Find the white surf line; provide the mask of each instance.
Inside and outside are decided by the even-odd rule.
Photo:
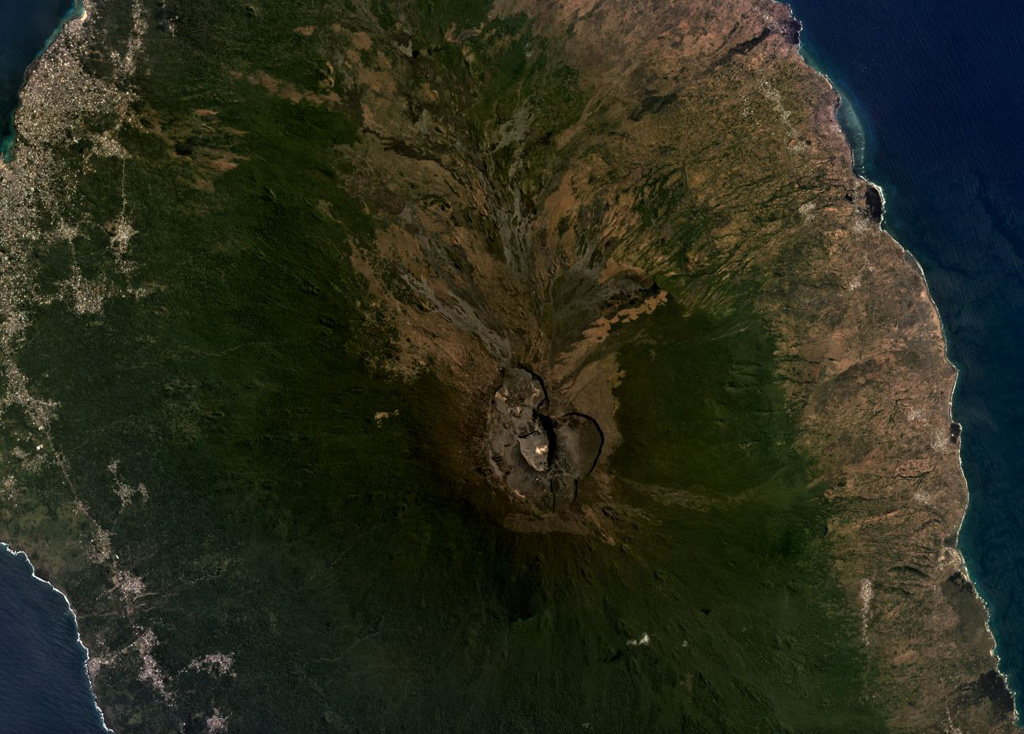
[[[924,284],[926,293],[935,311],[944,341],[944,358],[954,371],[954,381],[948,404],[948,415],[950,423],[960,426],[960,434],[957,444],[956,456],[960,473],[967,491],[967,501],[957,527],[957,545],[952,549],[958,557],[960,570],[971,584],[973,594],[982,604],[986,612],[984,622],[985,629],[993,643],[990,653],[996,662],[996,671],[1001,677],[1013,703],[1014,724],[1020,726],[1021,720],[1018,705],[1018,695],[1011,685],[1007,676],[1002,670],[1001,659],[996,650],[998,643],[990,625],[991,611],[988,603],[980,593],[970,574],[966,560],[959,548],[959,536],[971,502],[970,486],[963,468],[962,449],[965,427],[953,419],[953,403],[960,376],[960,369],[948,356],[949,337],[942,315],[932,295],[930,285],[922,266],[915,256],[900,243],[891,232],[885,229],[886,201],[884,188],[863,175],[855,174],[860,179],[877,190],[881,201],[882,212],[878,227],[895,242],[907,259],[916,266]]]
[[[73,5],[60,20],[57,27],[46,40],[42,49],[30,63],[24,72],[17,99],[15,109],[12,113],[12,126],[9,143],[10,147],[9,153],[12,154],[18,139],[17,120],[22,104],[22,94],[34,71],[58,40],[72,24],[82,25],[88,17],[88,9],[86,4],[90,0],[74,0]],[[6,165],[5,156],[0,153],[0,170]]]
[[[967,502],[957,528],[957,545],[953,550],[959,558],[960,570],[971,584],[974,595],[982,604],[985,610],[985,629],[993,643],[990,653],[996,662],[996,672],[1001,676],[1013,702],[1014,725],[1021,726],[1021,719],[1018,707],[1018,696],[1002,669],[1000,657],[996,651],[998,643],[990,627],[991,611],[987,602],[981,595],[972,579],[965,559],[959,549],[959,535],[971,501],[971,491],[963,468],[962,451],[964,425],[957,423],[961,429],[957,447],[958,466],[967,491]],[[949,339],[947,330],[931,292],[927,277],[918,259],[898,241],[892,233],[885,229],[886,201],[884,188],[863,175],[854,172],[855,176],[876,189],[880,196],[882,212],[878,226],[900,249],[907,259],[916,266],[924,284],[926,293],[937,316],[944,342],[944,357],[954,371],[954,382],[948,404],[950,424],[953,424],[953,402],[961,370],[948,356]],[[798,44],[798,50],[808,68],[823,77],[842,103],[843,99],[837,87],[828,74],[812,65],[803,51],[803,39],[801,33]],[[775,0],[786,7],[803,31],[803,24],[795,15],[791,6],[784,0]],[[836,113],[833,108],[833,120],[844,135]],[[867,140],[865,136],[863,166],[866,160]],[[851,163],[854,152],[851,145]],[[846,103],[852,106],[852,102],[846,99]]]
[[[106,724],[102,709],[98,706],[98,701],[92,686],[92,682],[88,672],[88,664],[90,657],[89,651],[81,637],[77,615],[66,594],[47,580],[43,579],[36,574],[36,570],[29,557],[24,551],[15,551],[7,543],[0,541],[0,549],[14,556],[21,556],[30,565],[32,578],[48,587],[59,594],[63,599],[74,620],[77,642],[80,647],[85,653],[85,662],[83,669],[94,707],[99,715],[101,724],[106,732],[110,734],[116,734]]]
[[[83,669],[94,707],[99,716],[101,725],[107,734],[115,734],[106,723],[104,714],[99,705],[88,669],[90,652],[82,639],[77,615],[67,595],[61,590],[48,581],[38,576],[35,568],[26,552],[12,549],[7,543],[0,541],[0,549],[15,556],[22,556],[30,567],[32,578],[47,586],[62,597],[73,618],[78,646],[86,653]],[[48,39],[43,49],[26,70],[22,83],[22,90],[28,84],[32,73],[45,56],[51,52],[60,36],[68,31],[69,27],[83,25],[89,16],[88,10],[91,0],[76,0],[67,14],[62,18],[58,27]],[[74,490],[66,470],[58,456],[58,463],[70,487]],[[17,130],[14,128],[12,146],[17,143]],[[53,444],[47,431],[46,436],[52,450]],[[0,167],[4,166],[2,156],[0,156]],[[21,92],[19,91],[19,108]]]

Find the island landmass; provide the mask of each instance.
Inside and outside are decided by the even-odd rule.
[[[109,727],[120,732],[593,730],[1013,732],[1013,699],[998,672],[985,615],[955,543],[968,497],[950,405],[955,376],[921,268],[881,227],[882,192],[853,173],[850,149],[836,121],[836,91],[799,56],[799,27],[785,6],[764,0],[660,3],[525,0],[406,2],[85,0],[29,75],[16,121],[17,141],[0,172],[1,539],[26,553],[75,608],[95,692]]]

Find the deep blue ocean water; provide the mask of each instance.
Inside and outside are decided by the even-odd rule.
[[[921,261],[947,331],[950,357],[961,371],[954,400],[954,417],[963,424],[962,461],[970,487],[970,504],[959,541],[973,579],[988,604],[1002,668],[1015,692],[1024,690],[1024,4],[1011,0],[896,2],[889,0],[789,0],[801,23],[804,54],[836,83],[845,98],[844,123],[860,122],[851,138],[862,148],[859,160],[864,174],[884,187],[887,203],[884,226]]]
[[[33,577],[31,563],[23,556],[16,556],[0,545],[0,734],[98,734],[105,730],[93,699],[84,668],[86,653],[79,643],[75,619],[63,596],[48,585]],[[6,149],[12,132],[11,120],[25,72],[59,26],[62,19],[72,8],[72,0],[0,0],[0,154]]]
[[[8,734],[98,734],[106,731],[95,705],[84,668],[87,653],[78,642],[76,622],[63,596],[47,584],[33,577],[31,565],[24,555],[15,555],[0,545],[0,732]]]

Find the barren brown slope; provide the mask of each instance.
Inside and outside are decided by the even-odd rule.
[[[887,710],[895,731],[1008,729],[1010,698],[995,670],[983,607],[973,594],[955,543],[967,496],[949,407],[955,372],[945,358],[940,322],[917,264],[875,222],[867,186],[852,174],[849,148],[834,119],[835,93],[797,54],[794,23],[785,7],[768,3],[497,3],[496,16],[526,12],[545,38],[566,42],[563,59],[577,71],[585,102],[577,120],[544,144],[555,148],[556,167],[540,175],[525,162],[508,167],[508,179],[463,192],[476,211],[488,213],[492,206],[514,213],[498,233],[503,250],[475,265],[465,287],[419,281],[432,300],[445,291],[453,300],[420,317],[406,309],[396,323],[435,337],[417,347],[453,369],[456,384],[471,384],[509,361],[541,366],[554,377],[556,399],[603,417],[614,444],[617,432],[607,407],[616,374],[613,363],[588,362],[616,319],[608,305],[624,277],[670,290],[684,304],[726,313],[748,297],[771,326],[789,405],[800,417],[800,445],[818,464],[829,505],[828,541],[851,608],[862,618],[862,639],[878,672],[867,686]],[[511,146],[522,160],[531,155],[527,134],[541,110],[524,103],[489,142],[491,149]],[[431,246],[404,233],[377,239],[392,262],[407,257],[413,272]],[[712,225],[681,252],[672,240],[683,219],[696,214]],[[490,353],[466,360],[435,352],[463,342],[450,333],[460,329],[478,336],[465,344]],[[637,197],[670,192],[652,223]],[[458,308],[460,303],[478,303],[481,322]],[[575,341],[576,329],[589,319],[583,341]],[[419,181],[429,174],[429,164],[417,164]],[[544,307],[554,310],[556,322],[545,322]],[[576,311],[557,299],[565,292]],[[469,289],[485,292],[482,304]]]
[[[33,75],[19,120],[23,139],[0,184],[3,244],[4,486],[0,536],[26,549],[76,605],[100,702],[117,731],[446,731],[648,731],[1009,731],[1009,698],[995,670],[982,608],[964,577],[954,538],[966,499],[948,407],[954,374],[944,357],[941,329],[918,268],[878,227],[833,115],[835,94],[798,56],[794,24],[782,5],[757,2],[430,3],[221,2],[93,0]],[[493,427],[514,411],[531,432],[521,446],[559,453],[558,419],[580,413],[595,419],[604,441],[595,468],[580,481],[527,489],[534,474],[504,476],[517,447],[495,460]]]
[[[864,642],[878,667],[872,687],[890,712],[893,729],[904,731],[946,730],[981,731],[1009,729],[1009,696],[994,670],[984,610],[967,581],[955,538],[967,499],[949,407],[955,374],[945,357],[940,322],[917,263],[871,220],[864,182],[853,176],[849,148],[833,116],[836,98],[824,79],[807,68],[792,42],[793,23],[786,8],[771,3],[582,4],[501,3],[505,12],[521,10],[548,20],[555,32],[572,32],[569,50],[586,80],[618,105],[623,158],[634,158],[637,170],[680,163],[691,195],[716,221],[716,228],[691,248],[682,262],[663,262],[657,240],[639,241],[629,251],[660,282],[673,280],[692,302],[725,304],[721,281],[745,283],[775,334],[789,401],[801,417],[801,445],[819,462],[832,514],[828,527],[836,564],[850,603],[862,617]]]

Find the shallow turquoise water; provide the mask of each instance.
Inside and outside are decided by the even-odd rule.
[[[78,642],[75,620],[62,595],[32,576],[32,568],[26,557],[9,553],[0,546],[0,714],[0,732],[24,732],[86,734],[105,731],[100,715],[96,709],[84,670],[85,651]],[[0,0],[0,109],[0,152],[6,151],[11,142],[13,114],[26,70],[43,48],[73,5],[69,0]]]
[[[921,261],[947,331],[950,357],[961,371],[954,402],[954,417],[963,423],[962,461],[972,494],[960,541],[973,578],[990,607],[998,654],[1014,692],[1024,688],[1024,381],[1020,378],[1024,357],[1024,142],[1021,135],[1024,105],[1024,5],[1006,0],[965,4],[946,0],[925,4],[867,0],[855,4],[838,0],[789,0],[803,26],[802,40],[806,54],[835,81],[861,121],[862,171],[885,188],[887,204],[884,226]],[[839,119],[849,128],[849,115]]]
[[[62,19],[73,9],[73,0],[0,0],[0,83],[0,152],[4,152],[10,147],[13,124],[12,116],[17,104],[19,91],[24,79],[26,70],[44,47],[49,39],[58,28]]]

